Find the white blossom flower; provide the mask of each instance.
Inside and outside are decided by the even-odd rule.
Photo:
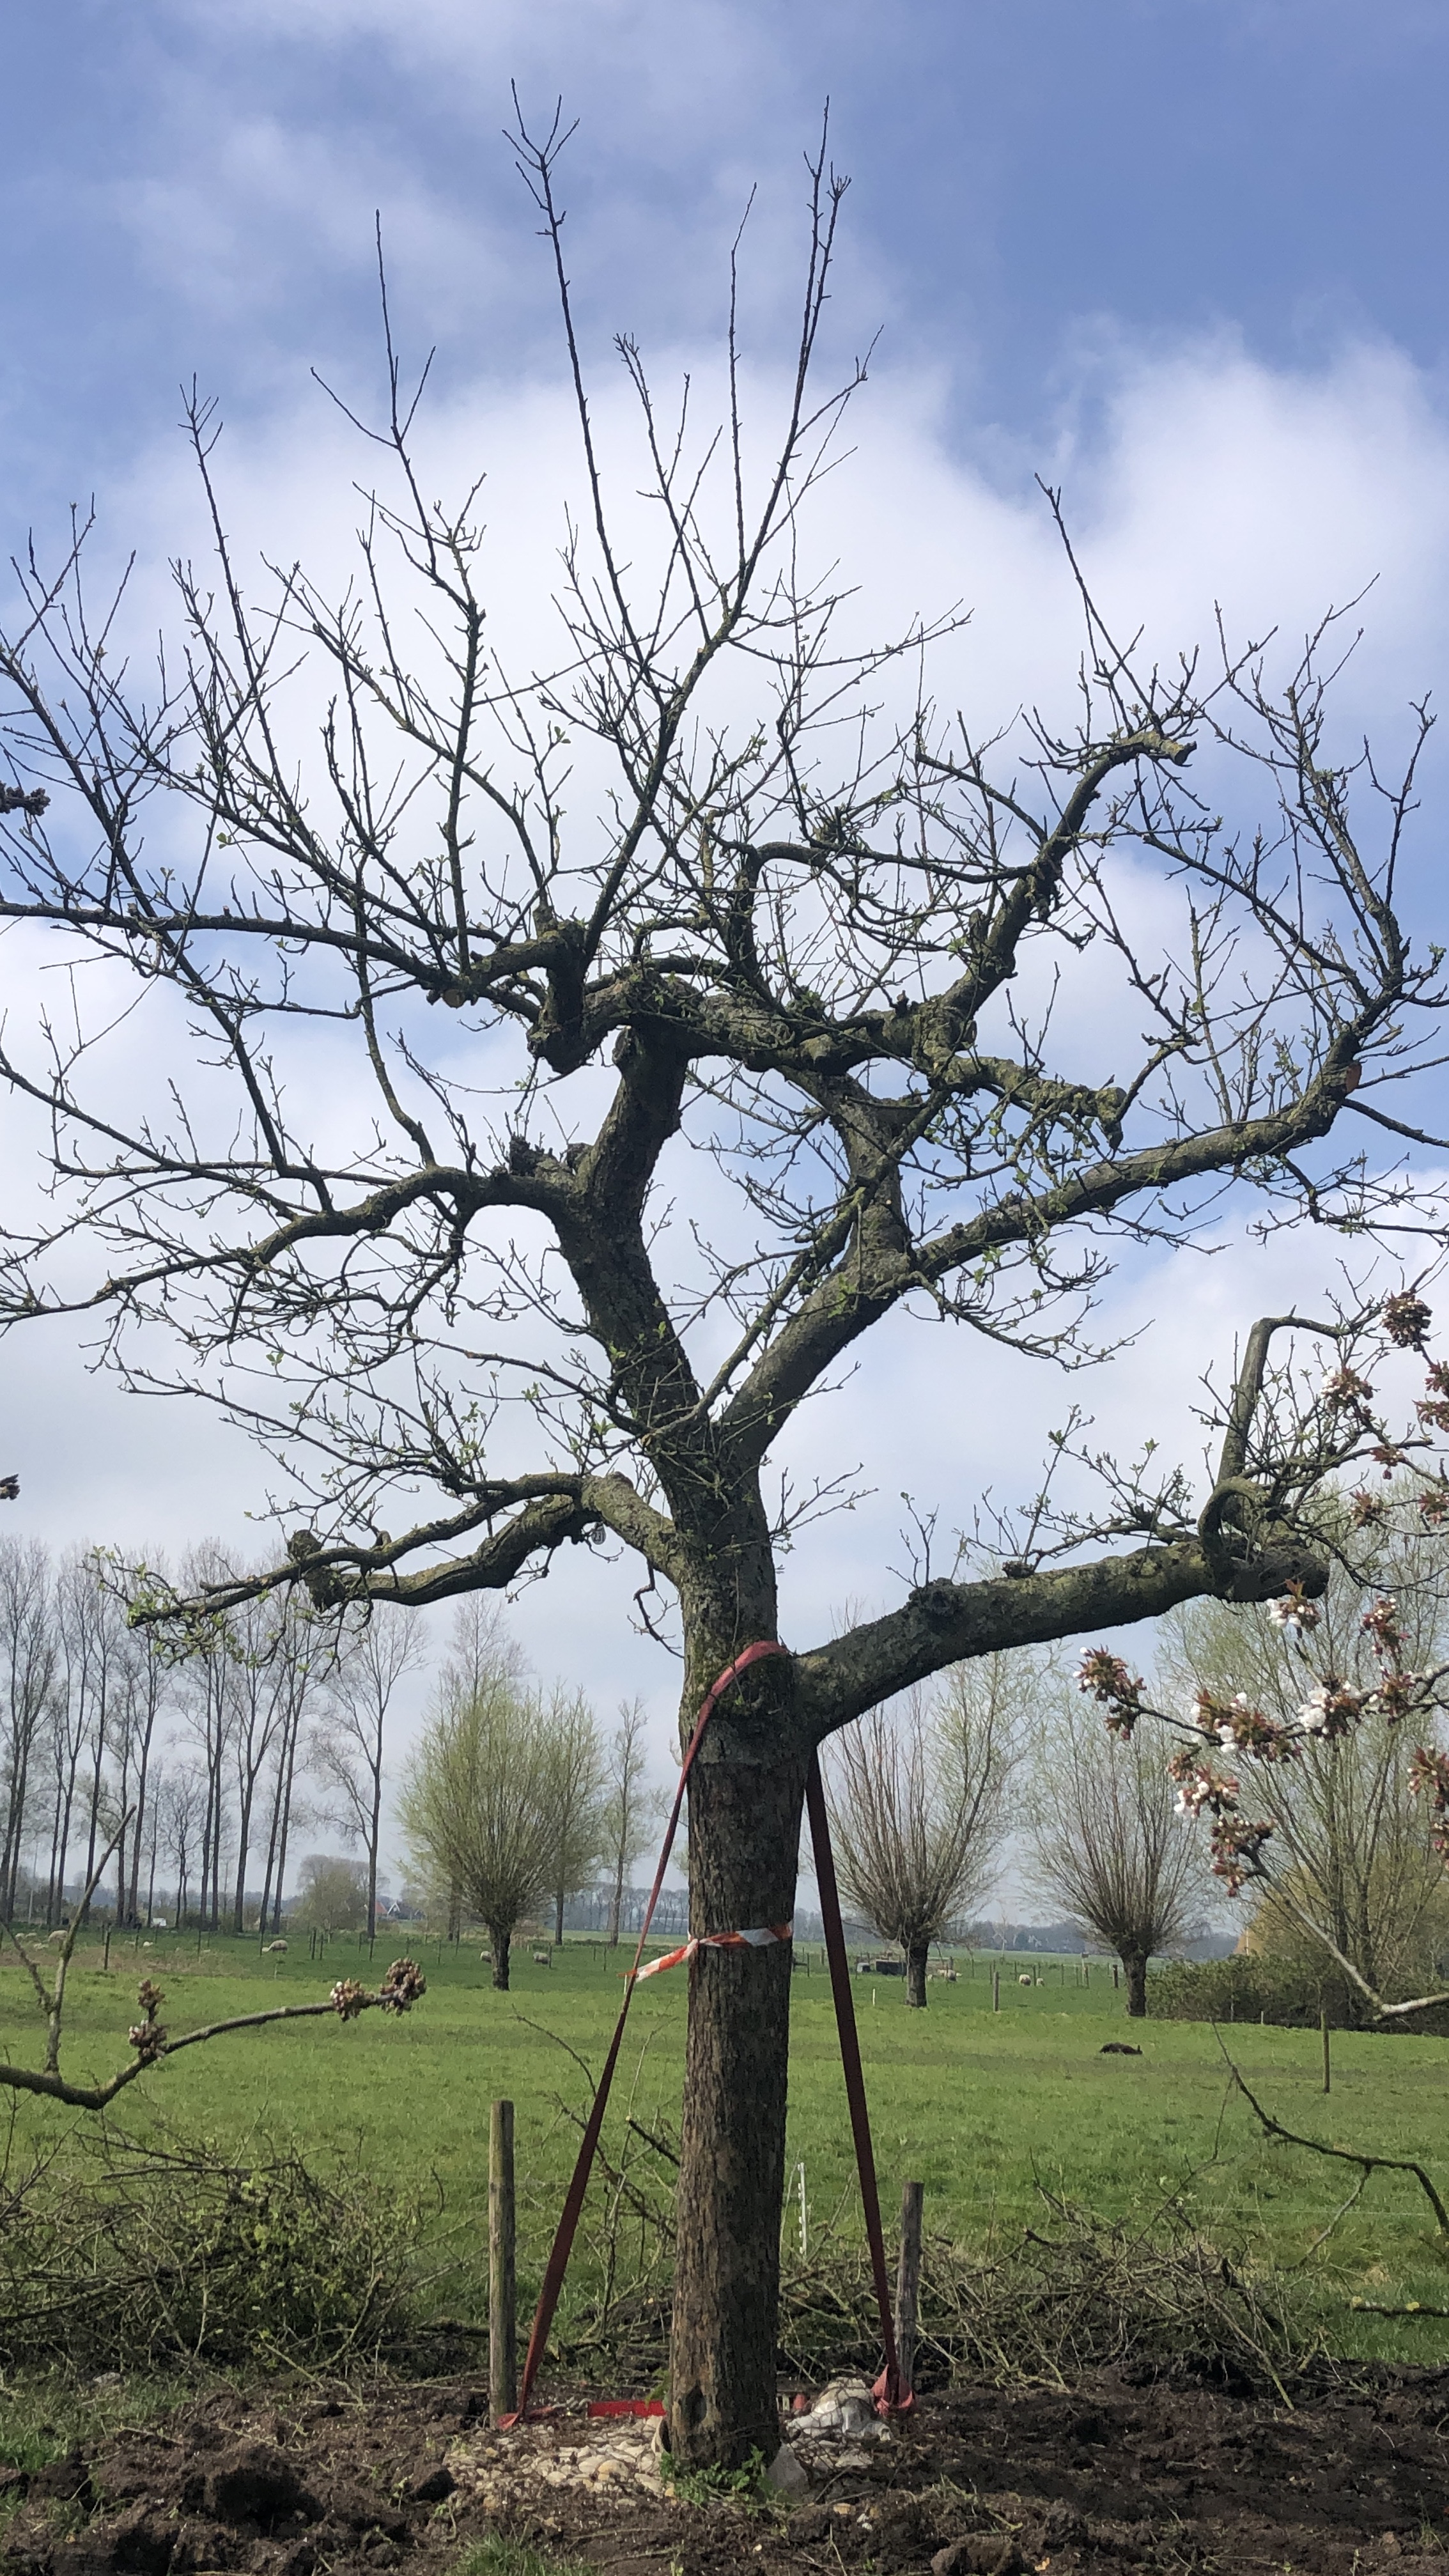
[[[1297,1590],[1291,1590],[1283,1595],[1269,1601],[1266,1606],[1272,1623],[1281,1630],[1296,1629],[1300,1634],[1310,1632],[1318,1626],[1319,1612],[1317,1604],[1306,1599]]]

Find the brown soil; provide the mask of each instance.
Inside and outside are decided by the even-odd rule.
[[[0,2576],[384,2576],[441,2576],[468,2543],[494,2531],[620,2576],[637,2569],[653,2576],[794,2576],[859,2567],[902,2576],[938,2561],[941,2576],[1115,2576],[1115,2571],[1273,2570],[1276,2576],[1449,2576],[1449,2372],[1374,2372],[1294,2406],[1098,2373],[1069,2390],[959,2388],[924,2397],[907,2430],[842,2456],[804,2502],[750,2508],[728,2498],[687,2502],[649,2490],[642,2433],[639,2477],[618,2468],[618,2427],[585,2427],[573,2411],[505,2438],[487,2432],[482,2390],[470,2379],[306,2392],[284,2405],[217,2394],[35,2475],[0,2536]],[[590,2440],[615,2445],[606,2473],[568,2482]]]

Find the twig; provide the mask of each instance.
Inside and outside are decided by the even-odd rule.
[[[1329,2237],[1360,2198],[1369,2178],[1368,2171],[1363,2171],[1350,2194],[1334,2214],[1328,2223],[1311,2242],[1297,2263],[1289,2268],[1302,2269],[1317,2250]]]
[[[1214,2033],[1234,2080],[1266,2132],[1286,2142],[1326,2157],[1358,2165],[1365,2179],[1374,2170],[1393,2170],[1412,2174],[1423,2189],[1434,2211],[1439,2233],[1449,2239],[1449,2214],[1426,2169],[1415,2160],[1395,2158],[1337,2147],[1294,2133],[1263,2109],[1227,2051],[1218,2025],[1214,2024]]]
[[[658,2154],[677,2167],[681,2161],[678,2153],[663,2139],[647,2128],[631,2115],[625,2124]]]
[[[152,2048],[138,2049],[137,2056],[98,2086],[82,2086],[68,2083],[53,2066],[41,2071],[0,2063],[0,2084],[58,2100],[70,2107],[100,2111],[141,2074],[184,2049],[220,2036],[289,2019],[329,2016],[342,2019],[370,2008],[398,2009],[396,1998],[381,1991],[354,1997],[350,2014],[342,2015],[337,2004],[330,1999],[298,2006],[278,2007],[204,2026]]]
[[[52,1993],[48,1999],[37,1967],[11,1924],[5,1928],[35,1987],[39,2006],[47,2018],[46,2074],[58,2078],[59,2060],[66,1979],[73,1952],[91,1902],[112,1857],[119,1846],[135,1812],[128,1808],[122,1815],[112,1835],[98,1859],[75,1911],[57,1960]],[[54,2090],[49,2086],[23,2087],[19,2089]],[[0,2066],[0,2079],[7,2071]]]
[[[516,2006],[512,2006],[512,2016],[517,2022],[562,2048],[579,2068],[587,2082],[591,2099],[597,2091],[597,2083],[587,2063],[575,2048],[556,2032],[520,2013]],[[577,2116],[569,2112],[570,2117]]]

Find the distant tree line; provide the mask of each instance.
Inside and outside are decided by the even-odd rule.
[[[364,1608],[322,1613],[299,1591],[246,1598],[194,1631],[183,1659],[129,1615],[135,1583],[104,1548],[77,1547],[56,1558],[38,1539],[0,1538],[0,1921],[59,1924],[120,1828],[114,1859],[91,1910],[133,1924],[157,1915],[215,1932],[281,1931],[299,1838],[329,1827],[361,1857],[306,1853],[297,1901],[320,1929],[376,1928],[392,1722],[400,1683],[423,1662],[415,1623]],[[648,1771],[644,1710],[634,1701],[607,1735],[582,1695],[529,1682],[518,1650],[487,1604],[461,1607],[404,1794],[423,1910],[456,1931],[464,1918],[487,1923],[503,1968],[514,1923],[547,1908],[557,1935],[584,1889],[598,1926],[613,1943],[640,1920],[630,1878],[661,1811]],[[456,1754],[467,1736],[477,1757],[470,1778],[455,1767],[424,1825],[421,1801],[445,1739]],[[239,1572],[216,1544],[196,1551],[177,1578],[193,1591]],[[660,1925],[682,1916],[684,1899],[674,1890]],[[498,1882],[506,1843],[513,1877]]]
[[[1389,1614],[1411,1679],[1449,1667],[1449,1579],[1437,1517],[1395,1513],[1402,1497],[1390,1481],[1382,1496],[1360,1491],[1341,1498],[1341,1536],[1357,1539],[1352,1571],[1341,1548],[1321,1601],[1306,1609],[1193,1602],[1159,1624],[1155,1695],[1192,1718],[1207,1705],[1222,1712],[1224,1735],[1263,1729],[1273,1757],[1254,1766],[1252,1788],[1273,1860],[1223,1934],[1223,1872],[1198,1824],[1200,1804],[1159,1731],[1113,1723],[1067,1670],[1031,1652],[983,1658],[943,1675],[930,1699],[915,1690],[877,1709],[835,1739],[826,1762],[842,1892],[873,1930],[905,1953],[907,2002],[925,2004],[927,1954],[934,1945],[1105,1950],[1121,1962],[1129,2014],[1146,2013],[1149,1960],[1221,1957],[1240,1937],[1260,1963],[1251,1975],[1299,2012],[1373,2025],[1377,1998],[1396,2001],[1442,1979],[1449,1956],[1449,1886],[1442,1823],[1414,1787],[1444,1745],[1442,1715],[1428,1707],[1407,1727],[1403,1710],[1376,1688],[1375,1621]],[[1010,1863],[1051,1923],[1010,1927],[965,1915],[997,1886]],[[1173,2010],[1186,2010],[1191,1996],[1247,1991],[1248,1969],[1176,1982]],[[1379,1609],[1364,1615],[1365,1580],[1378,1587]]]
[[[59,1922],[119,1826],[113,1877],[94,1902],[122,1922],[147,1921],[158,1907],[215,1931],[279,1922],[289,1854],[296,1835],[326,1815],[319,1789],[336,1789],[347,1764],[325,1758],[346,1713],[366,1641],[315,1618],[304,1601],[256,1600],[216,1621],[194,1653],[177,1662],[150,1627],[130,1622],[125,1586],[111,1554],[97,1547],[76,1547],[56,1557],[34,1538],[0,1539],[0,1919]],[[187,1579],[209,1580],[228,1568],[220,1548],[198,1550]]]

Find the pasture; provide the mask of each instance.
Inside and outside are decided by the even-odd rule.
[[[927,2226],[968,2246],[1005,2241],[1044,2216],[1038,2184],[1062,2192],[1100,2218],[1141,2220],[1170,2199],[1225,2250],[1306,2268],[1330,2332],[1347,2351],[1423,2362],[1449,2360],[1449,2324],[1355,2313],[1349,2301],[1449,2307],[1449,2249],[1437,2243],[1428,2203],[1410,2177],[1378,2173],[1317,2250],[1313,2245],[1354,2189],[1354,2170],[1266,2140],[1231,2086],[1220,2042],[1207,2025],[1128,2021],[1100,1963],[1084,1986],[1076,1961],[1041,1961],[1042,1984],[1018,1985],[1019,1954],[1001,1959],[1001,2011],[991,2011],[990,1959],[979,1953],[952,1984],[933,1980],[927,2012],[910,2012],[898,1980],[853,1980],[887,2223],[906,2177],[925,2181]],[[475,1946],[450,1947],[380,1934],[373,1968],[410,1946],[428,1974],[427,1999],[401,2021],[373,2013],[346,2027],[325,2019],[222,2039],[140,2079],[112,2116],[134,2135],[161,2121],[238,2146],[250,2135],[359,2161],[381,2191],[419,2196],[438,2312],[473,2321],[485,2316],[488,2104],[499,2094],[516,2102],[520,2216],[520,2302],[531,2302],[578,2136],[574,2119],[604,2052],[627,1954],[576,1938],[545,1968],[517,1945],[512,1994],[495,1994]],[[1319,2140],[1424,2161],[1449,2197],[1449,2041],[1336,2033],[1331,2097],[1323,2097],[1318,2033],[1239,2026],[1223,2036],[1264,2105],[1289,2126]],[[128,1936],[113,1943],[109,1973],[97,1947],[79,1953],[71,1984],[65,2069],[74,2079],[104,2074],[124,2059],[137,1974],[150,1972],[167,1990],[162,2018],[173,2032],[266,2005],[320,1998],[337,1975],[369,1975],[366,1946],[340,1935],[314,1963],[304,1933],[281,1959],[262,1956],[257,1942],[160,1935],[144,1954]],[[802,2164],[807,2228],[859,2229],[829,1982],[817,1947],[794,1983],[787,2229],[798,2243]],[[638,1992],[604,2144],[631,2113],[648,2128],[678,2117],[686,1974],[652,1978]],[[13,1960],[0,1971],[0,2046],[14,2061],[38,2062],[41,2027],[27,1980]],[[85,2119],[19,2096],[13,2151]],[[1141,2043],[1141,2058],[1100,2055],[1111,2037]],[[584,2255],[569,2296],[589,2288]]]

